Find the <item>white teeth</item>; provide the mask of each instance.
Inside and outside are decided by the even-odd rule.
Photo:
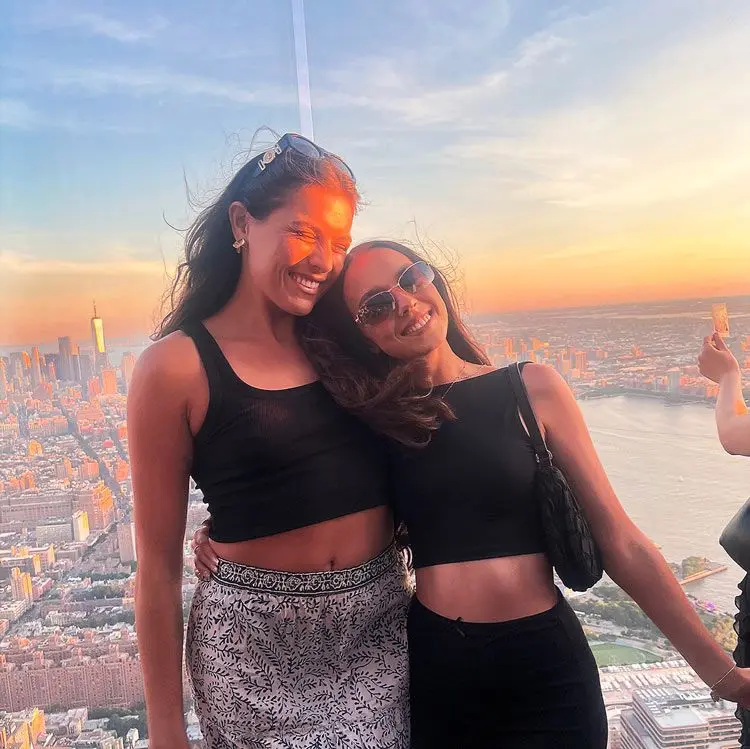
[[[320,286],[320,282],[306,277],[294,272],[290,272],[291,277],[305,292],[313,294],[316,293]]]
[[[414,323],[405,329],[404,335],[411,335],[417,332],[423,328],[427,324],[431,318],[431,313],[429,312],[422,317]]]

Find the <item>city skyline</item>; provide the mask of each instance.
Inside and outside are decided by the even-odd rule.
[[[468,317],[469,322],[508,315],[528,313],[569,313],[578,311],[603,310],[614,310],[640,306],[647,308],[656,305],[666,305],[698,303],[705,305],[704,315],[705,321],[710,322],[710,303],[715,302],[726,302],[731,306],[733,302],[746,302],[750,296],[746,293],[730,296],[723,295],[709,296],[681,297],[635,300],[624,300],[619,302],[582,304],[566,306],[532,307],[490,311],[473,315]],[[12,351],[20,351],[33,347],[40,347],[48,353],[52,350],[60,351],[61,341],[65,340],[86,348],[90,345],[95,355],[96,344],[92,340],[93,331],[91,330],[92,318],[85,320],[78,320],[70,325],[77,332],[72,335],[62,336],[58,334],[62,326],[59,322],[51,322],[47,328],[49,337],[23,340],[0,340],[0,356],[6,355]],[[128,329],[125,335],[116,336],[107,335],[107,341],[111,341],[119,348],[137,348],[147,345],[151,340],[153,329],[138,331]],[[750,313],[742,311],[740,317],[749,317]],[[709,333],[707,328],[704,333]]]
[[[478,2],[464,10],[452,0],[387,2],[376,7],[308,4],[306,11],[311,93],[316,139],[352,163],[367,204],[355,223],[355,241],[376,236],[414,238],[414,231],[452,249],[460,260],[470,313],[701,296],[732,296],[746,292],[750,261],[745,239],[750,165],[746,127],[750,106],[742,93],[750,86],[750,6],[737,0],[722,5],[722,14],[702,3],[578,0],[562,7],[547,0]],[[70,335],[95,295],[115,339],[148,332],[156,321],[158,304],[179,253],[180,236],[164,222],[183,228],[191,218],[183,176],[199,201],[224,181],[257,126],[299,131],[290,3],[217,3],[209,9],[193,1],[179,6],[79,2],[64,11],[53,1],[31,5],[12,0],[1,35],[0,128],[5,163],[0,182],[0,341],[11,344]]]

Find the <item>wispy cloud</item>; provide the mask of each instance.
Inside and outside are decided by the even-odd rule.
[[[577,245],[565,246],[551,250],[545,251],[537,255],[537,261],[542,262],[559,261],[588,260],[610,256],[615,253],[619,252],[622,248],[617,244],[610,244],[606,246],[581,246]]]
[[[433,60],[450,56],[458,52],[469,52],[476,54],[489,45],[498,41],[507,29],[512,17],[510,1],[506,0],[487,0],[483,2],[466,2],[466,0],[407,0],[404,10],[412,16],[414,25],[425,35],[424,40],[428,49],[420,48],[420,54],[425,54]]]
[[[155,38],[160,32],[167,28],[168,22],[163,17],[156,17],[140,27],[131,25],[121,21],[94,13],[81,13],[69,16],[69,23],[72,27],[76,27],[88,32],[124,43],[134,43]]]
[[[85,276],[108,277],[133,276],[163,276],[164,266],[162,262],[124,256],[111,256],[90,260],[68,260],[60,258],[40,258],[36,256],[4,251],[0,251],[0,273],[28,276],[33,275],[58,276]]]
[[[519,46],[516,58],[513,63],[513,68],[522,69],[530,68],[539,63],[546,60],[559,62],[563,59],[565,51],[573,46],[572,40],[550,30],[544,30],[533,34],[523,40]]]
[[[153,68],[122,66],[83,67],[61,66],[50,61],[25,62],[3,66],[14,74],[13,80],[6,83],[6,88],[12,86],[17,89],[22,87],[60,92],[75,92],[90,95],[128,94],[134,96],[173,96],[189,98],[201,98],[205,101],[218,100],[240,104],[262,103],[272,105],[286,104],[295,101],[294,92],[280,87],[254,88],[246,84],[232,82],[210,77],[171,71],[165,68]]]
[[[430,90],[426,90],[415,83],[397,85],[395,80],[379,84],[369,89],[357,86],[354,80],[349,90],[325,91],[314,97],[314,104],[324,108],[364,108],[385,117],[397,117],[404,125],[417,126],[469,123],[471,107],[481,99],[500,95],[506,86],[508,76],[504,70],[488,74],[466,85],[447,85]]]
[[[29,129],[33,127],[37,121],[37,114],[27,103],[21,100],[9,98],[2,98],[0,101],[0,126],[17,129]]]
[[[520,199],[586,209],[641,207],[688,199],[750,174],[750,99],[747,94],[750,89],[750,10],[708,28],[697,28],[657,50],[629,70],[607,91],[590,91],[584,98],[532,115],[515,115],[498,124],[495,134],[464,139],[444,149],[444,154],[453,161],[475,160],[484,169],[500,174],[511,195]],[[593,64],[585,37],[576,40],[579,67]]]
[[[121,135],[133,135],[148,132],[147,128],[141,125],[131,125],[124,123],[112,123],[87,121],[69,113],[52,115],[35,109],[23,100],[14,98],[0,98],[0,127],[18,130],[60,130],[78,135],[90,133],[111,133]]]
[[[31,11],[30,21],[32,26],[38,29],[71,29],[87,35],[106,38],[124,44],[137,44],[157,38],[169,25],[166,19],[158,15],[139,22],[130,22],[95,12],[79,10],[58,4],[49,4]]]
[[[378,57],[360,58],[338,70],[329,72],[325,89],[314,97],[314,105],[325,108],[357,108],[366,109],[385,117],[395,117],[404,125],[412,127],[437,125],[468,129],[484,128],[483,115],[502,107],[502,98],[520,75],[525,75],[538,65],[558,62],[573,43],[562,36],[545,31],[531,35],[520,43],[506,64],[493,67],[462,83],[423,81],[415,71],[397,58]]]
[[[416,50],[404,50],[392,56],[370,56],[351,60],[323,73],[323,85],[312,90],[314,108],[364,110],[408,127],[450,126],[475,130],[477,121],[496,106],[515,77],[549,61],[559,61],[571,43],[561,35],[547,31],[532,34],[518,45],[507,61],[481,66],[482,72],[468,79],[443,70],[442,56],[454,60],[469,48],[474,54],[496,41],[504,32],[510,20],[509,4],[504,0],[481,3],[467,11],[458,1],[444,0],[436,5],[417,0],[412,3],[411,12],[427,31],[430,40]],[[296,98],[293,86],[260,85],[179,71],[165,67],[61,65],[58,60],[4,60],[5,91],[50,91],[55,93],[94,96],[116,95],[200,98],[205,102],[229,102],[240,105],[257,104],[272,106],[295,104]],[[131,26],[97,14],[46,12],[45,21],[119,36],[121,41],[137,41],[153,37],[165,23],[162,18],[142,27]]]

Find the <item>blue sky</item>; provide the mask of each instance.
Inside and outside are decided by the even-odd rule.
[[[356,237],[410,236],[414,219],[421,232],[457,252],[465,269],[469,303],[478,310],[517,306],[528,297],[536,305],[594,300],[606,292],[614,300],[691,288],[703,277],[706,293],[738,291],[735,279],[747,270],[748,188],[750,184],[750,5],[744,0],[644,0],[556,3],[533,0],[394,0],[362,1],[306,0],[307,36],[316,140],[343,155],[356,172],[368,204],[358,219]],[[40,336],[52,336],[55,325],[74,327],[94,295],[101,299],[117,332],[147,328],[163,280],[163,260],[171,268],[179,251],[179,237],[163,221],[184,226],[190,216],[182,175],[201,199],[227,179],[257,127],[266,124],[280,132],[299,129],[290,0],[258,0],[91,2],[5,0],[0,45],[0,319],[11,321],[0,337],[25,339],[32,307]],[[608,276],[604,293],[592,278],[595,270]]]

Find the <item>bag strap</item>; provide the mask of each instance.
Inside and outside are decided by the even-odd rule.
[[[516,362],[508,367],[510,379],[515,395],[519,411],[526,425],[538,462],[545,467],[552,467],[552,455],[543,437],[529,398],[527,389],[522,378],[522,367],[526,362],[520,363]]]

